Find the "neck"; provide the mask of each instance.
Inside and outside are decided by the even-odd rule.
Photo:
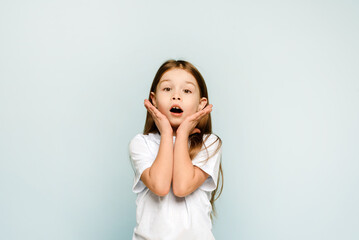
[[[177,136],[177,131],[178,127],[179,126],[175,127],[172,126],[173,132],[172,134],[173,136]]]

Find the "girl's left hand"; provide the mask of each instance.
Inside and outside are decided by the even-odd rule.
[[[176,135],[180,134],[184,134],[187,136],[191,135],[195,133],[199,133],[201,132],[200,129],[196,128],[196,127],[200,120],[212,111],[212,104],[209,104],[203,109],[189,116],[181,123],[176,132]]]

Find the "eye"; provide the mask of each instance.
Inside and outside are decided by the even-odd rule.
[[[193,92],[188,89],[183,90],[187,93],[191,93]],[[187,91],[189,92],[186,92]]]
[[[166,91],[166,89],[171,89],[169,87],[165,87],[167,88],[162,89]]]

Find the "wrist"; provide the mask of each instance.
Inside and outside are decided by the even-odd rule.
[[[183,138],[188,139],[189,135],[189,134],[183,131],[178,131],[177,130],[176,135],[177,140],[179,138]]]
[[[163,132],[165,133],[161,133],[161,137],[168,137],[172,138],[173,136],[173,132]]]

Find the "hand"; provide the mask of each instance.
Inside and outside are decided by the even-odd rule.
[[[187,136],[191,135],[195,133],[199,133],[201,132],[200,129],[196,128],[196,127],[201,119],[209,114],[212,110],[213,105],[211,104],[209,104],[203,109],[189,116],[181,123],[176,132],[176,135],[180,134],[184,134]]]
[[[146,108],[151,115],[157,127],[161,134],[166,133],[173,135],[173,130],[171,125],[167,117],[160,112],[156,107],[154,107],[148,99],[144,99],[144,104]]]

